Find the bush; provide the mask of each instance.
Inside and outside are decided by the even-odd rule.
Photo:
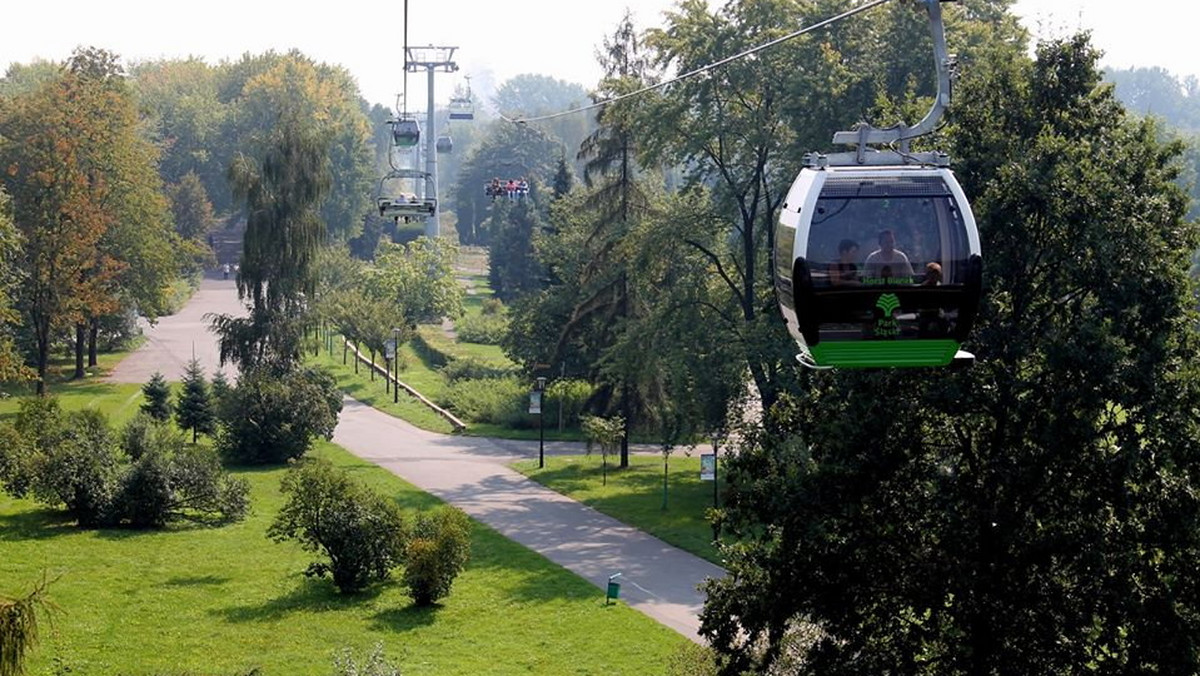
[[[548,416],[552,413],[557,417],[558,405],[562,404],[564,425],[568,427],[576,427],[580,425],[580,420],[585,410],[586,405],[595,392],[595,386],[586,380],[574,379],[559,379],[547,385],[546,397],[543,403],[543,409]]]
[[[221,423],[216,446],[227,460],[244,464],[269,464],[280,463],[305,455],[315,437],[331,438],[342,404],[342,396],[332,375],[323,369],[307,368],[280,376],[258,371],[242,375],[236,387],[227,394],[221,407]]]
[[[178,430],[163,424],[152,424],[148,432],[140,434],[130,433],[130,428],[144,429],[144,424],[135,419],[126,428],[122,436],[127,440],[135,440],[140,448],[132,464],[124,473],[121,484],[120,504],[120,519],[136,527],[162,526],[173,520],[201,517],[223,521],[241,520],[248,511],[249,486],[244,480],[228,476],[222,469],[215,453],[208,449],[190,446]],[[133,458],[135,454],[126,446],[125,451]]]
[[[361,663],[357,663],[353,652],[350,648],[345,648],[340,655],[334,655],[334,676],[400,676],[400,670],[386,660],[382,643],[377,643]]]
[[[450,382],[475,379],[496,379],[512,377],[516,374],[514,368],[497,366],[477,358],[467,357],[452,360],[440,370],[441,374]]]
[[[513,428],[529,428],[533,426],[532,418],[527,414],[529,390],[515,377],[498,379],[467,379],[450,383],[442,395],[441,403],[469,421],[495,424]]]
[[[124,523],[140,527],[164,525],[172,520],[199,515],[231,520],[243,518],[248,508],[248,486],[244,481],[226,476],[212,451],[188,447],[180,432],[165,424],[155,423],[145,414],[136,417],[122,432],[118,443],[102,414],[94,411],[61,412],[55,400],[28,400],[22,403],[16,426],[0,430],[0,437],[16,443],[0,450],[0,468],[6,489],[20,497],[30,492],[40,502],[55,507],[63,504],[82,526],[109,526]]]
[[[459,509],[448,506],[441,506],[429,512],[416,515],[404,552],[404,580],[409,588],[409,593],[415,604],[420,606],[432,604],[447,595],[455,578],[465,567],[470,555],[470,521],[466,514]]]
[[[329,560],[311,563],[304,574],[319,577],[331,575],[334,583],[343,594],[362,590],[372,581],[386,579],[391,569],[400,562],[404,541],[404,521],[395,503],[354,482],[347,473],[320,459],[308,459],[295,464],[284,477],[281,488],[288,500],[268,530],[268,536],[275,541],[298,540],[306,550],[323,553]]]
[[[460,341],[471,343],[494,345],[499,345],[508,331],[509,321],[505,314],[481,314],[463,317],[455,322],[455,330]]]
[[[82,527],[109,525],[119,520],[118,500],[120,491],[121,459],[117,445],[103,415],[93,409],[69,412],[59,418],[60,428],[43,436],[29,451],[30,487],[35,498],[47,505],[63,505]],[[22,433],[26,440],[32,438]]]

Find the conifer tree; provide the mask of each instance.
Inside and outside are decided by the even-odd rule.
[[[192,359],[189,363],[182,382],[182,389],[179,395],[175,409],[176,420],[181,428],[193,431],[193,443],[197,442],[198,433],[212,434],[215,429],[215,404],[202,368],[197,359]]]
[[[170,388],[163,375],[159,372],[155,372],[150,381],[145,384],[142,389],[145,400],[141,407],[142,411],[159,421],[168,421],[171,415]]]

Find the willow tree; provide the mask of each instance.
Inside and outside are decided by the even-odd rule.
[[[244,204],[247,220],[241,263],[236,282],[239,296],[251,311],[245,319],[223,315],[213,318],[219,337],[222,362],[233,361],[244,370],[263,366],[279,371],[288,371],[299,362],[303,330],[303,319],[316,291],[315,261],[327,234],[318,212],[331,183],[327,137],[292,111],[283,112],[274,134],[259,158],[239,154],[230,168],[229,176],[235,194]]]

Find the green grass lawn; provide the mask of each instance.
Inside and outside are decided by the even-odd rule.
[[[353,354],[348,352],[346,365],[342,363],[342,352],[339,343],[337,339],[332,354],[324,349],[318,357],[310,353],[305,357],[311,363],[326,367],[336,376],[339,389],[360,401],[423,429],[443,433],[451,433],[454,427],[441,416],[402,389],[399,394],[397,403],[392,403],[396,396],[385,390],[385,380],[378,373],[373,381],[365,364],[359,364],[359,372],[355,374]],[[441,375],[425,367],[407,346],[409,368],[400,371],[400,380],[420,391],[424,396],[433,399],[428,386],[433,379],[437,381],[439,388],[443,386]]]
[[[0,594],[20,595],[45,572],[54,579],[49,596],[63,610],[33,655],[30,674],[49,674],[56,659],[73,674],[103,675],[198,674],[231,675],[258,666],[264,675],[329,675],[332,654],[347,646],[363,652],[378,641],[406,676],[425,674],[661,674],[666,658],[686,644],[686,639],[623,605],[605,606],[601,590],[482,525],[474,525],[471,562],[440,607],[413,608],[401,584],[393,580],[351,597],[338,594],[330,581],[304,578],[302,571],[313,556],[294,543],[273,543],[264,533],[283,502],[278,490],[283,468],[237,470],[251,484],[252,513],[245,522],[218,528],[184,525],[162,531],[78,530],[59,514],[0,492]],[[427,508],[438,501],[378,467],[331,444],[321,443],[315,451],[396,500],[403,508]],[[113,400],[123,400],[127,390],[111,385]]]
[[[546,486],[676,546],[720,565],[721,561],[712,543],[712,528],[705,518],[705,510],[713,505],[713,483],[699,480],[699,458],[697,452],[688,458],[681,449],[670,457],[667,507],[663,510],[663,460],[661,455],[631,455],[629,468],[616,470],[614,457],[610,456],[607,486],[602,483],[603,472],[601,455],[597,452],[590,456],[555,456],[546,458],[546,468],[538,470],[536,459],[514,463],[515,469]]]

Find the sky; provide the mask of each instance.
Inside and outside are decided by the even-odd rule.
[[[402,0],[388,3],[347,0],[325,3],[266,0],[209,0],[195,4],[158,0],[9,0],[0,25],[0,68],[37,59],[65,60],[76,45],[93,45],[114,51],[126,61],[199,56],[212,63],[250,53],[296,48],[316,60],[343,65],[357,80],[366,100],[392,106],[403,82],[404,6]],[[519,73],[540,73],[592,87],[600,76],[594,52],[629,7],[639,28],[662,24],[662,13],[675,5],[675,0],[523,0],[514,4],[476,0],[411,0],[409,10],[409,46],[433,44],[459,47],[453,58],[461,68],[458,74],[437,76],[438,100],[445,101],[464,75],[498,84]],[[1179,15],[1187,0],[1145,0],[1135,3],[1104,0],[1017,0],[1013,9],[1035,36],[1062,36],[1082,27],[1092,30],[1095,44],[1106,52],[1103,64],[1114,67],[1161,66],[1177,75],[1200,75],[1200,54],[1193,46],[1195,26]],[[413,105],[424,103],[425,76],[421,74],[408,82]]]

